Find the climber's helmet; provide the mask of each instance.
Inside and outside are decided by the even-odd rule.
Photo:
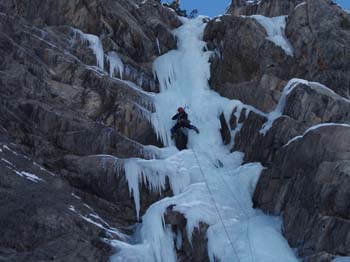
[[[179,107],[177,110],[180,114],[181,113],[185,111],[183,107]]]

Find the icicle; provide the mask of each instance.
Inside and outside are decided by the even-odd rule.
[[[136,211],[139,220],[140,202],[140,197],[139,184],[142,183],[152,192],[155,192],[161,194],[166,187],[166,178],[169,178],[170,187],[174,194],[176,195],[180,193],[189,185],[190,181],[189,174],[183,171],[183,167],[181,167],[181,163],[176,162],[171,158],[164,160],[151,159],[153,160],[135,159],[127,160],[124,166],[125,170],[125,174],[128,181],[129,189],[130,194],[133,194],[135,203]]]
[[[118,76],[121,80],[123,78],[124,66],[123,62],[122,61],[117,53],[113,51],[109,52],[108,51],[107,59],[109,63],[109,73],[110,77]]]
[[[74,29],[74,32],[79,34],[81,38],[85,41],[89,43],[89,48],[92,50],[96,57],[97,65],[103,72],[104,69],[104,52],[103,48],[102,43],[99,37],[95,35],[83,33],[82,31],[78,29]]]

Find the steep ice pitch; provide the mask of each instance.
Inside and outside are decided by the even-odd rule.
[[[184,25],[174,31],[178,41],[178,50],[174,50],[158,58],[154,64],[154,71],[160,83],[160,93],[154,97],[156,110],[151,119],[158,135],[169,149],[160,150],[150,147],[146,149],[161,159],[151,160],[130,159],[126,164],[125,170],[131,192],[134,196],[136,206],[139,207],[139,200],[142,196],[139,191],[139,182],[145,180],[149,181],[150,189],[157,192],[164,186],[166,174],[169,178],[175,196],[165,198],[153,204],[142,218],[142,223],[132,242],[112,241],[118,252],[112,257],[111,262],[124,261],[164,261],[171,262],[177,260],[176,249],[180,247],[184,235],[173,233],[170,227],[164,224],[164,217],[167,207],[174,205],[173,209],[183,214],[187,220],[187,237],[191,240],[192,231],[201,222],[208,223],[208,254],[212,262],[216,258],[224,262],[267,262],[293,262],[297,260],[280,231],[280,220],[269,217],[252,208],[252,195],[261,172],[263,168],[259,162],[242,165],[243,155],[238,152],[230,153],[230,148],[223,145],[220,133],[220,122],[219,117],[222,112],[227,116],[234,107],[242,107],[242,103],[221,97],[209,88],[210,67],[209,60],[211,53],[205,51],[205,43],[201,40],[205,25],[201,17],[193,20],[183,19]],[[174,123],[171,119],[179,106],[186,106],[192,123],[200,129],[199,135],[190,130],[188,134],[189,138],[188,149],[180,152],[174,149],[173,142],[170,138],[170,130]]]

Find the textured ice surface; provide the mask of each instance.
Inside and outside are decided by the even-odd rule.
[[[183,19],[184,25],[173,32],[178,40],[178,49],[159,57],[154,63],[154,73],[160,83],[160,93],[154,96],[156,111],[152,116],[152,124],[167,148],[161,149],[150,146],[145,148],[154,159],[149,160],[131,159],[126,162],[125,170],[129,185],[130,193],[134,196],[137,214],[139,212],[141,195],[139,189],[140,183],[147,181],[150,190],[160,192],[165,186],[167,177],[174,193],[174,197],[167,197],[151,205],[142,217],[142,222],[133,242],[127,243],[113,240],[111,244],[116,247],[117,253],[112,257],[111,261],[168,261],[176,261],[176,248],[180,247],[184,236],[173,233],[170,227],[164,223],[164,214],[170,205],[174,205],[173,209],[182,213],[187,220],[186,236],[191,239],[193,229],[201,222],[208,224],[208,254],[213,262],[215,257],[224,262],[242,261],[254,261],[293,262],[298,261],[280,232],[280,220],[267,216],[252,208],[252,195],[261,172],[263,168],[260,163],[251,163],[243,165],[243,154],[238,152],[231,153],[229,146],[224,146],[221,138],[219,117],[222,112],[228,120],[234,107],[240,112],[244,106],[249,110],[257,110],[248,107],[237,101],[231,101],[220,96],[209,88],[210,67],[209,60],[211,53],[206,51],[202,36],[205,25],[200,17],[192,20]],[[200,134],[189,131],[188,150],[178,151],[170,137],[170,129],[175,123],[171,119],[179,106],[185,107],[193,124],[199,128]]]

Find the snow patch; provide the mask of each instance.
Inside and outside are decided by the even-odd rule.
[[[309,83],[305,80],[297,79],[291,79],[285,87],[283,91],[282,95],[275,109],[267,115],[268,121],[264,124],[262,128],[259,132],[264,135],[266,135],[267,131],[271,128],[275,120],[282,116],[286,101],[287,96],[292,92],[294,88],[300,84],[307,84]]]
[[[286,37],[284,31],[285,31],[286,23],[287,16],[267,17],[260,15],[254,15],[250,16],[247,16],[253,18],[257,21],[265,28],[267,35],[267,39],[274,43],[277,46],[281,47],[287,55],[292,56],[294,56],[294,52],[292,46]]]
[[[221,16],[217,17],[216,17],[214,21],[215,22],[222,22],[221,17]]]
[[[18,153],[10,149],[8,146],[4,145],[3,144],[3,149],[7,149],[6,150],[11,152],[13,154],[17,156],[18,156]]]
[[[4,158],[1,158],[0,160],[7,164],[7,168],[8,168],[18,175],[27,179],[33,182],[44,181],[44,180],[40,178],[36,175],[25,171],[19,171],[15,169],[16,167],[15,165],[8,160]],[[5,149],[13,154],[17,156],[19,156],[20,155],[16,152],[10,149],[8,146],[4,145],[3,144],[2,148]],[[22,156],[26,159],[28,159],[28,157],[24,156]],[[1,151],[2,153],[2,150]]]
[[[129,237],[121,232],[117,229],[111,226],[96,213],[91,213],[87,215],[84,215],[79,212],[73,205],[70,205],[68,209],[76,214],[85,221],[105,231],[109,237],[113,237],[116,236],[122,240],[124,241],[128,240]],[[92,220],[95,219],[99,221],[99,222]]]
[[[42,181],[44,180],[35,175],[24,171],[18,172],[16,171],[17,174],[24,177],[29,180],[33,181],[34,182]]]
[[[37,183],[39,181],[43,181],[44,183],[44,180],[35,175],[25,171],[16,171],[18,170],[14,169],[14,166],[13,165],[9,166],[7,165],[6,167],[21,177],[25,178],[33,182]]]
[[[305,135],[314,130],[325,127],[334,126],[338,126],[349,127],[350,129],[350,124],[340,123],[325,123],[321,124],[315,125],[306,130],[303,134],[295,137],[288,141],[283,147],[287,147],[288,146],[292,143],[298,140],[303,138]]]
[[[15,165],[13,164],[9,161],[3,158],[1,158],[1,161],[5,162],[6,164],[10,165],[10,166],[15,168]]]
[[[246,0],[246,4],[250,5],[248,4],[252,5],[250,4],[255,4],[259,5],[260,4],[262,0]]]
[[[45,172],[51,175],[52,176],[57,176],[55,174],[42,167],[42,166],[35,162],[33,162],[33,165],[39,168],[40,170]],[[30,159],[24,156],[25,158],[29,160]]]
[[[296,9],[302,6],[306,5],[306,2],[303,2],[301,3],[296,6],[295,5],[295,9]]]
[[[81,197],[80,197],[73,193],[71,193],[72,196],[79,200],[81,200]]]
[[[282,95],[275,109],[267,115],[268,121],[264,124],[262,128],[259,132],[264,135],[266,135],[267,131],[271,128],[275,120],[282,116],[283,112],[286,102],[287,97],[299,84],[303,84],[309,86],[311,89],[316,90],[322,94],[334,97],[336,99],[341,99],[349,103],[350,103],[350,101],[349,100],[342,97],[337,94],[332,90],[325,86],[319,83],[315,82],[310,82],[306,80],[295,78],[289,81],[285,87],[282,93]]]

